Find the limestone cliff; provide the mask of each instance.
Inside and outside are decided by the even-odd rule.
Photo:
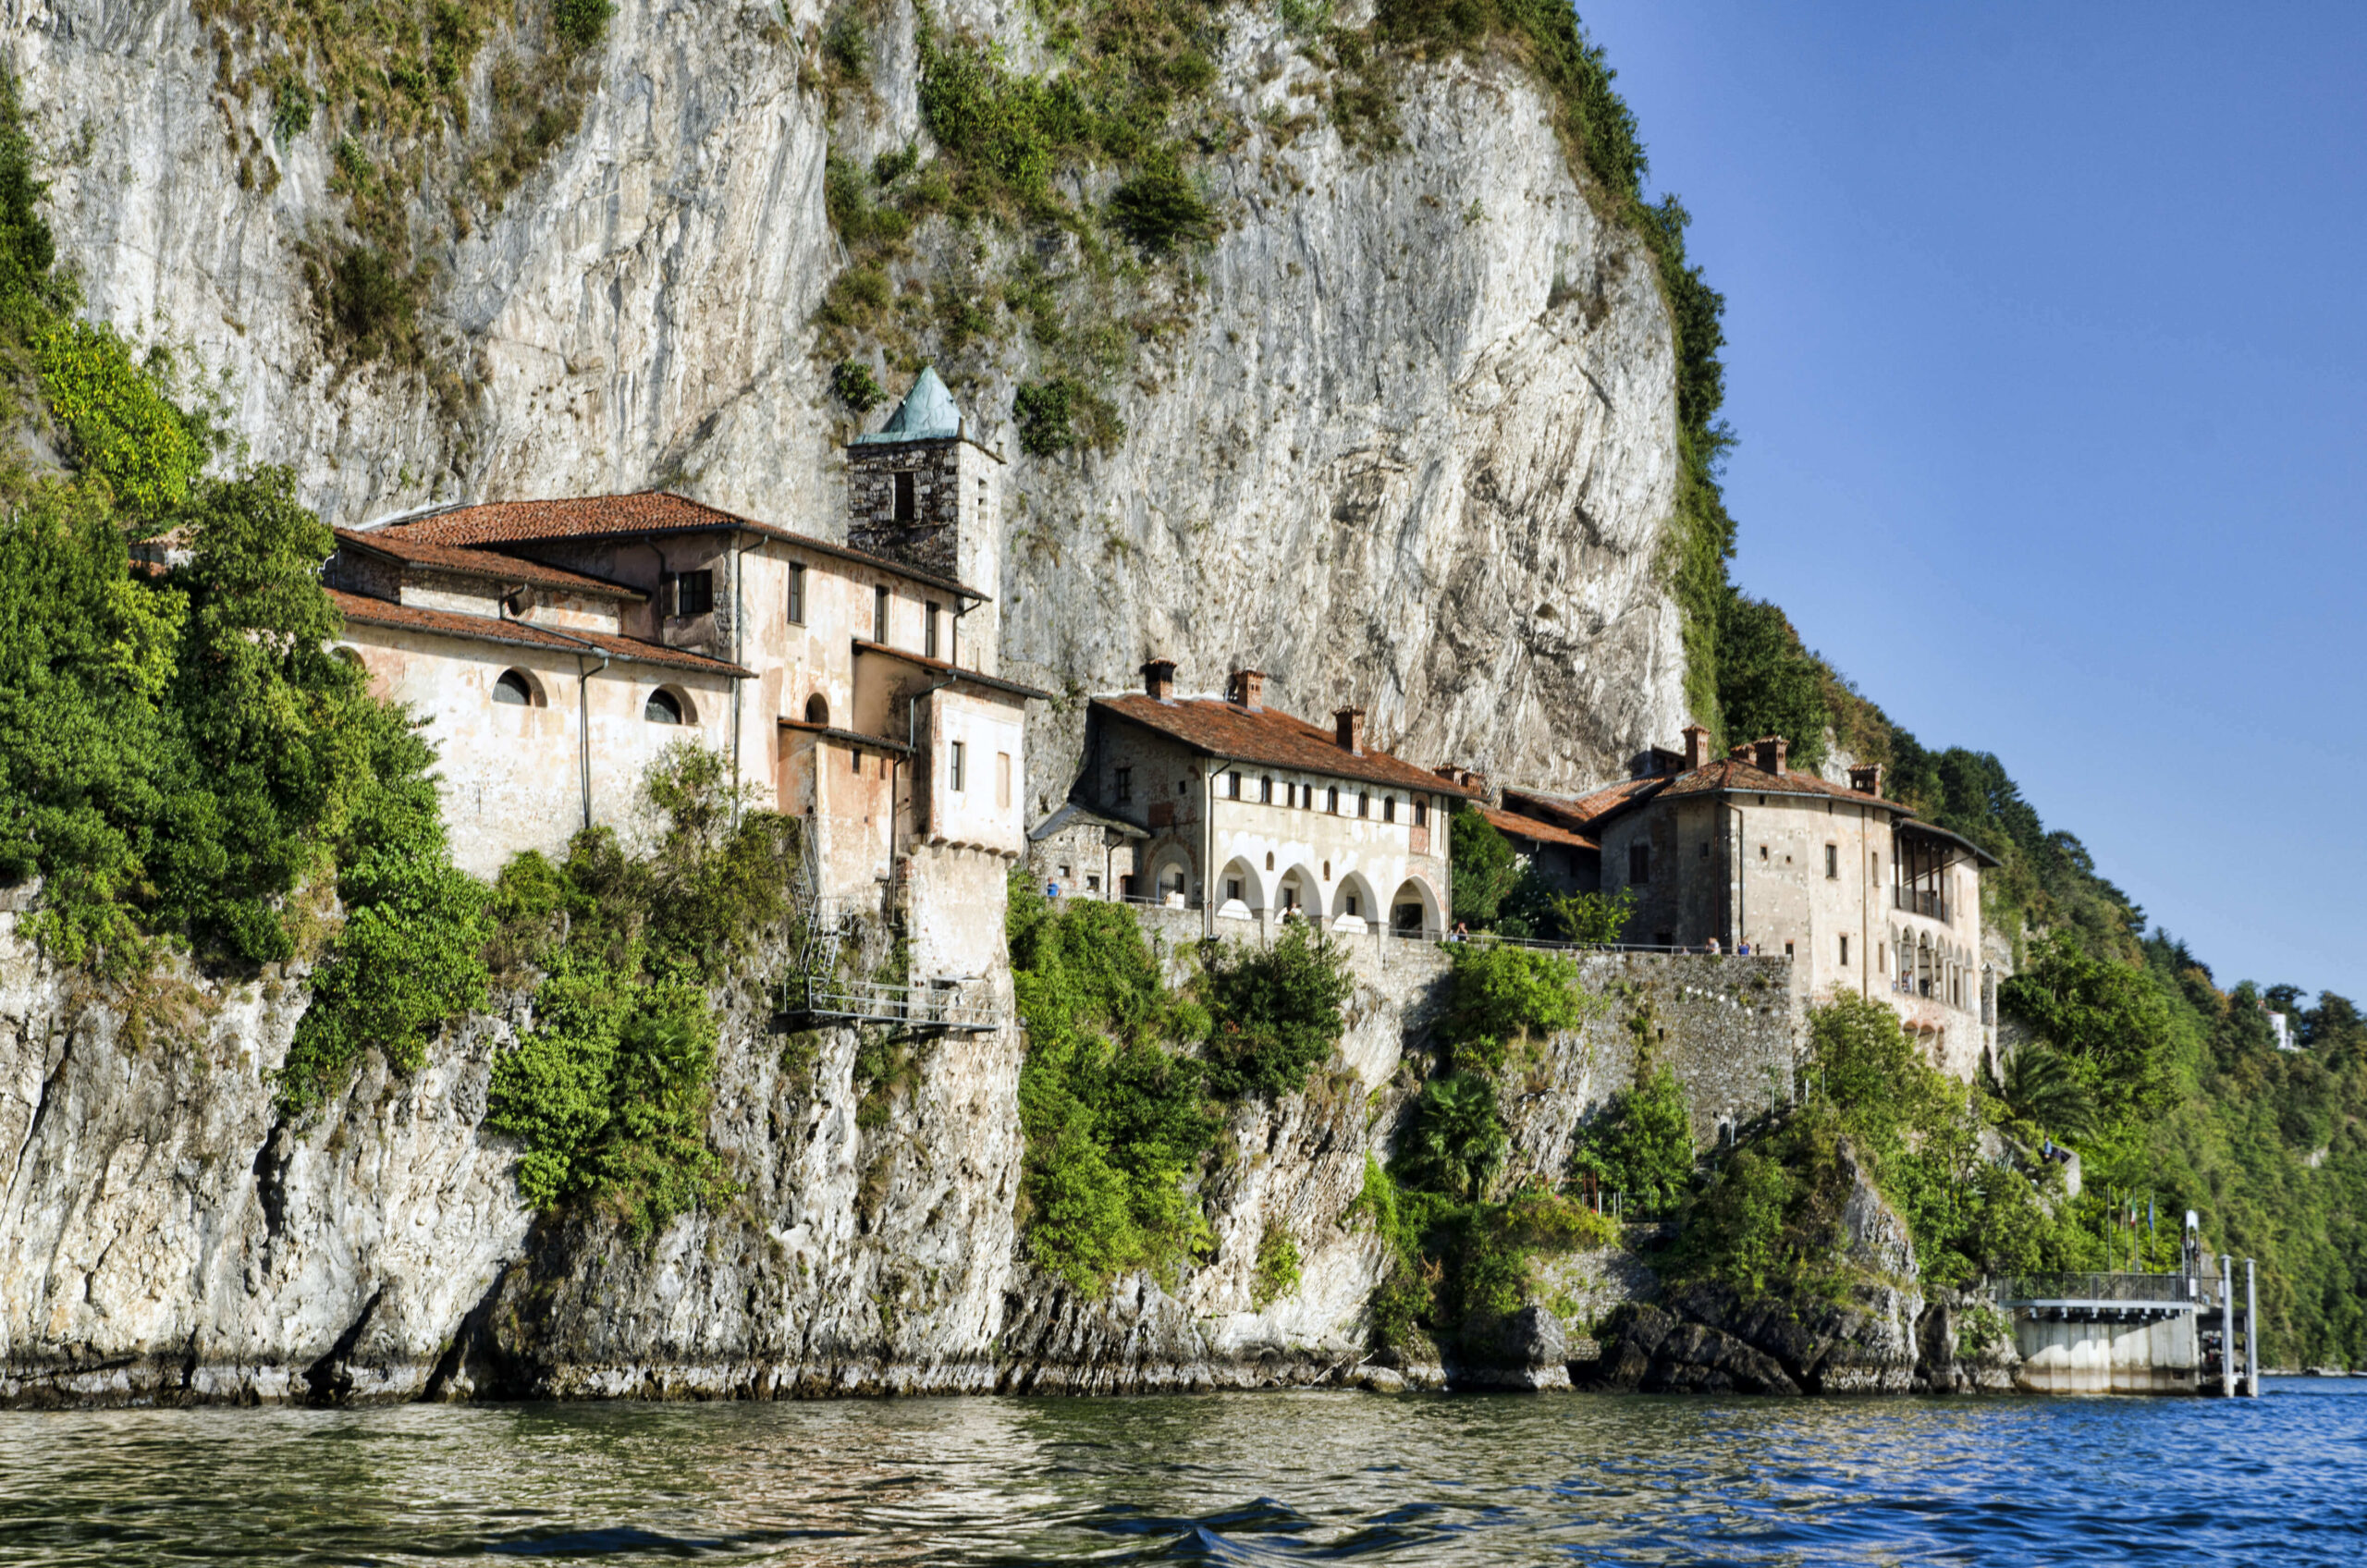
[[[1025,350],[978,356],[957,384],[972,416],[1011,458],[1002,619],[1010,672],[1065,691],[1122,686],[1148,653],[1176,656],[1187,685],[1216,686],[1233,660],[1271,671],[1278,704],[1319,714],[1350,697],[1370,708],[1376,740],[1424,763],[1453,759],[1550,788],[1597,780],[1682,724],[1680,623],[1657,564],[1677,484],[1671,331],[1649,255],[1590,205],[1524,68],[1501,57],[1433,59],[1395,78],[1397,147],[1355,143],[1322,111],[1332,72],[1265,8],[1223,11],[1212,97],[1236,136],[1199,162],[1222,227],[1110,395],[1130,433],[1113,450],[1030,458],[1007,425]],[[280,123],[267,79],[278,36],[237,10],[170,0],[9,0],[6,43],[47,157],[61,258],[81,276],[89,310],[140,339],[182,343],[226,388],[228,423],[257,459],[293,464],[308,501],[340,523],[435,502],[675,485],[704,499],[824,536],[842,533],[841,409],[828,399],[814,317],[845,257],[825,209],[828,158],[922,144],[914,13],[905,0],[877,6],[865,106],[834,116],[814,0],[622,0],[599,48],[552,92],[579,128],[487,185],[515,69],[543,58],[530,5],[474,53],[445,129],[392,139],[374,116]],[[354,172],[372,157],[416,175],[396,222],[421,248],[420,364],[343,359],[329,347],[314,264],[361,217]],[[960,0],[938,22],[1042,60],[1028,6]],[[1069,750],[1056,723],[1035,748],[1034,804],[1058,799]],[[932,255],[959,265],[968,233],[940,229]]]

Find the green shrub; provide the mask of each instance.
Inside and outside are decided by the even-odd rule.
[[[415,337],[419,285],[377,248],[362,244],[345,251],[329,265],[325,301],[329,320],[350,353],[356,359],[367,360],[406,349]]]
[[[560,37],[578,49],[588,50],[602,43],[615,9],[614,0],[553,0],[554,25]]]
[[[1554,951],[1490,944],[1448,944],[1451,968],[1447,1006],[1437,1031],[1441,1049],[1452,1068],[1495,1072],[1503,1066],[1510,1046],[1579,1027],[1594,1004],[1579,984],[1576,961]]]
[[[842,360],[831,370],[830,384],[833,395],[857,415],[861,415],[886,399],[886,393],[868,366],[855,360]]]
[[[1694,1142],[1688,1107],[1681,1085],[1669,1067],[1661,1064],[1633,1087],[1616,1093],[1582,1133],[1572,1155],[1572,1173],[1594,1178],[1602,1193],[1624,1193],[1644,1216],[1663,1213],[1685,1194],[1694,1166]]]
[[[1532,864],[1524,868],[1511,892],[1503,898],[1495,928],[1504,936],[1602,945],[1619,943],[1636,907],[1632,889],[1622,888],[1618,894],[1568,893],[1558,889]]]
[[[1044,381],[1023,384],[1015,391],[1012,413],[1023,450],[1032,455],[1049,456],[1079,445],[1099,448],[1113,447],[1124,439],[1125,424],[1112,405],[1073,376],[1058,375]]]
[[[1262,949],[1237,944],[1210,947],[1205,957],[1197,992],[1211,1023],[1207,1056],[1210,1086],[1221,1096],[1277,1097],[1303,1091],[1308,1073],[1331,1059],[1344,1030],[1342,1011],[1354,989],[1343,950],[1307,922],[1291,924],[1278,940]]]
[[[153,526],[183,504],[207,457],[202,423],[177,409],[161,391],[154,377],[133,362],[129,347],[107,326],[68,320],[34,335],[33,344],[45,394],[57,419],[69,435],[77,467],[104,480],[137,526]]]
[[[1110,193],[1110,211],[1112,225],[1137,247],[1153,255],[1163,254],[1179,244],[1210,241],[1216,235],[1215,212],[1192,180],[1174,165],[1161,162],[1121,184]]]
[[[1301,1256],[1296,1243],[1283,1228],[1270,1220],[1263,1230],[1255,1260],[1252,1293],[1253,1309],[1262,1312],[1274,1303],[1296,1292],[1301,1280]]]
[[[1020,1112],[1026,1143],[1022,1183],[1029,1257],[1082,1293],[1098,1290],[1117,1272],[1140,1268],[1171,1282],[1213,1240],[1196,1196],[1185,1190],[1218,1132],[1201,1063],[1159,1044],[1182,1021],[1204,1033],[1205,1014],[1187,1020],[1165,986],[1131,910],[1121,904],[1080,900],[1056,912],[1028,879],[1015,871],[1011,883],[1009,931],[1019,1013],[1028,1042],[1020,1082]]]
[[[539,1210],[585,1203],[644,1237],[690,1207],[724,1202],[735,1190],[705,1138],[718,1042],[706,988],[788,914],[785,897],[799,851],[794,823],[751,807],[730,780],[728,759],[692,742],[677,742],[652,762],[641,795],[660,824],[651,853],[633,858],[606,827],[579,832],[560,865],[530,851],[506,865],[490,898],[496,952],[547,967],[534,998],[534,1028],[495,1061],[486,1124],[525,1141],[518,1174],[522,1195]]]
[[[1486,930],[1495,925],[1502,903],[1520,880],[1522,868],[1509,839],[1467,802],[1457,802],[1449,819],[1453,910],[1457,921],[1475,930]]]
[[[16,75],[0,68],[0,315],[21,325],[35,323],[67,306],[74,293],[69,281],[55,274],[55,235],[38,210],[48,186],[38,178]]]

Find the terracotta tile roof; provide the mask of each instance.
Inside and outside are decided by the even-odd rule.
[[[440,634],[507,645],[580,654],[591,649],[620,661],[675,668],[738,678],[751,678],[753,673],[738,666],[683,650],[589,631],[561,632],[528,622],[410,606],[333,589],[325,591],[349,622]]]
[[[335,532],[341,547],[354,548],[404,563],[462,575],[516,582],[525,582],[601,596],[643,600],[648,596],[643,591],[531,560],[434,542],[393,529],[365,534],[340,528]]]
[[[1791,770],[1777,774],[1766,772],[1739,758],[1728,757],[1711,762],[1702,767],[1667,779],[1658,794],[1672,798],[1731,792],[1755,792],[1830,798],[1879,806],[1902,815],[1913,815],[1903,804],[1830,782],[1816,775]]]
[[[1466,797],[1469,792],[1436,774],[1369,747],[1359,756],[1338,746],[1333,732],[1269,707],[1255,711],[1217,698],[1181,698],[1165,704],[1141,692],[1092,700],[1092,707],[1158,730],[1203,753],[1222,758],[1396,786],[1410,790]]]
[[[1596,841],[1580,834],[1540,819],[1487,806],[1477,807],[1482,817],[1500,831],[1509,836],[1593,851],[1600,851]]]
[[[979,591],[886,558],[751,520],[668,492],[656,491],[626,495],[488,503],[459,507],[390,522],[365,533],[370,539],[391,534],[423,542],[477,549],[601,536],[730,531],[747,532],[983,601],[989,596]]]
[[[1026,699],[1047,700],[1052,693],[1020,683],[954,666],[947,661],[928,657],[864,639],[855,639],[852,643],[856,653],[889,656],[937,673],[953,675],[956,684],[973,685]]]
[[[1581,829],[1643,792],[1650,791],[1665,782],[1665,777],[1625,780],[1570,799],[1506,788],[1502,796],[1506,808],[1526,815],[1555,822],[1574,830]]]

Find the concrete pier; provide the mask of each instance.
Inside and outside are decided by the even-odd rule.
[[[2022,1362],[2017,1384],[2026,1391],[2057,1393],[2253,1394],[2258,1392],[2257,1349],[2252,1329],[2257,1281],[2247,1259],[2244,1302],[2238,1304],[2229,1256],[2215,1282],[2197,1270],[2174,1274],[2060,1274],[2030,1276],[2004,1282],[1997,1302],[2012,1322]]]

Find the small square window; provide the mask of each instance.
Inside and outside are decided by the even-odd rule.
[[[1236,878],[1229,878],[1226,883],[1226,897],[1228,901],[1241,901],[1243,898],[1243,882]]]
[[[678,618],[689,618],[711,613],[713,606],[713,574],[709,570],[681,573],[676,579],[676,614]]]

